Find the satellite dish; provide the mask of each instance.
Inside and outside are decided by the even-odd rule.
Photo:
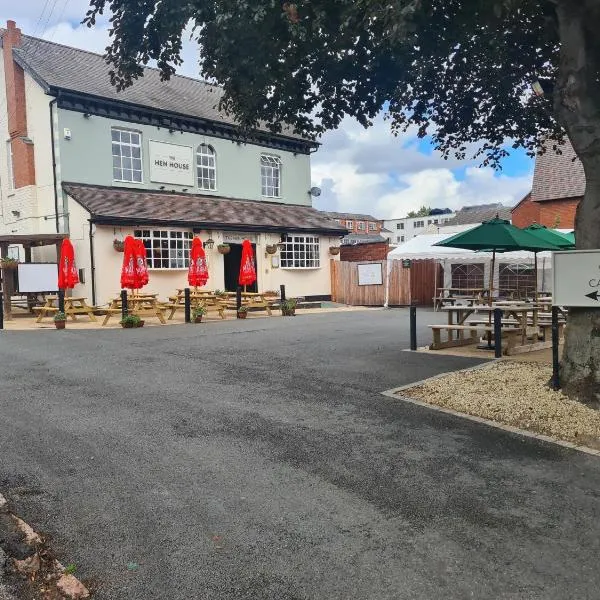
[[[319,197],[321,194],[321,188],[314,186],[316,187],[311,187],[309,191],[309,194],[314,197]]]

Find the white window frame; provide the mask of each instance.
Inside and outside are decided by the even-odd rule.
[[[364,231],[365,229],[365,222],[363,221],[358,221],[357,224],[357,229],[360,231]]]
[[[305,270],[310,269],[316,269],[321,267],[320,260],[320,240],[317,236],[307,235],[288,234],[283,239],[283,246],[280,252],[280,268],[285,269]]]
[[[112,165],[112,171],[113,181],[127,183],[140,184],[144,184],[143,164],[142,131],[120,127],[111,127],[111,143]],[[124,141],[121,136],[124,133],[137,135],[139,139],[139,143],[135,143]],[[123,176],[125,170],[131,171],[132,179],[125,179]],[[122,154],[122,148],[129,148],[131,156],[127,157]],[[131,159],[131,168],[126,168],[123,166],[126,159]],[[139,160],[139,169],[133,169],[133,160]],[[119,140],[113,140],[113,132],[119,132],[120,137]],[[139,157],[133,157],[133,148],[139,149]],[[115,169],[121,170],[121,178],[115,177]],[[120,152],[118,155],[114,153],[114,145],[119,146]],[[140,181],[134,180],[134,173],[140,173]],[[119,159],[119,167],[115,166],[115,159]]]
[[[374,222],[368,222],[368,230],[371,231],[376,231],[376,223]]]
[[[134,230],[134,236],[142,240],[146,248],[148,268],[154,270],[176,270],[187,269],[189,266],[189,257],[193,236],[193,232],[151,228],[141,228]]]
[[[217,191],[217,185],[216,151],[210,144],[202,143],[196,149],[196,180],[197,186],[200,190],[211,191]],[[201,172],[204,170],[208,172],[208,177],[201,176]],[[204,185],[206,181],[210,182],[208,186]],[[203,152],[203,150],[208,150],[208,152]],[[204,159],[206,159],[206,164],[204,164]]]
[[[353,229],[354,227],[354,222],[351,220],[347,220],[345,224],[346,228],[349,229]]]
[[[269,198],[281,198],[282,176],[282,163],[280,157],[276,155],[266,154],[260,154],[261,176],[261,196]]]
[[[8,188],[11,192],[16,189],[14,170],[14,157],[12,147],[12,140],[10,139],[6,141],[7,154],[7,158],[8,180]]]

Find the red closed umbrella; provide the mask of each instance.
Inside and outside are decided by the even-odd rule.
[[[188,273],[188,281],[189,285],[194,287],[203,286],[208,282],[209,276],[205,252],[201,241],[198,237],[194,237],[192,243],[190,254],[190,259]]]
[[[127,236],[124,241],[123,262],[121,274],[121,289],[137,289],[136,285],[135,268],[135,239],[131,236]]]
[[[59,262],[58,283],[58,288],[64,290],[73,288],[79,281],[78,272],[75,264],[74,251],[72,244],[68,238],[65,238],[62,243]]]
[[[145,286],[149,281],[149,274],[148,270],[146,249],[142,240],[139,239],[135,239],[135,271],[136,289],[139,289]]]
[[[251,243],[249,240],[244,240],[242,246],[242,253],[239,277],[239,284],[244,286],[251,285],[257,280],[255,261]]]

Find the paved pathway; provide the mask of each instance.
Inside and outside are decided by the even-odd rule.
[[[408,344],[406,310],[343,313],[127,331],[8,333],[0,334],[0,423],[0,488],[33,526],[52,535],[55,549],[64,563],[76,563],[79,577],[96,579],[100,600],[420,600],[481,598],[558,600],[597,598],[600,581],[597,559],[600,549],[600,463],[598,459],[399,402],[377,392],[447,370],[475,364],[473,360],[401,352]]]

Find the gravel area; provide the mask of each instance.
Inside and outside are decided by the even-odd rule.
[[[600,449],[600,413],[578,402],[570,400],[559,391],[553,391],[547,386],[553,371],[549,365],[538,363],[523,363],[512,361],[502,361],[468,372],[456,372],[399,393],[428,403],[561,439],[567,441]]]

